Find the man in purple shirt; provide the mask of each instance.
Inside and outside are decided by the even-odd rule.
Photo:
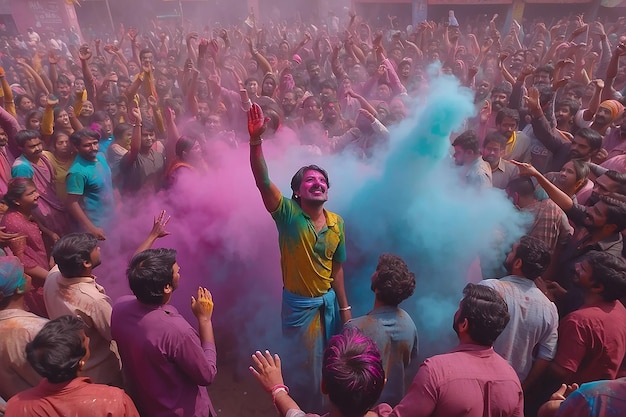
[[[463,291],[464,296],[454,317],[453,327],[459,338],[460,344],[451,352],[429,358],[422,364],[405,397],[393,410],[389,417],[442,417],[523,416],[523,393],[517,374],[507,362],[493,350],[493,343],[506,326],[509,320],[508,308],[503,298],[493,289],[480,285],[468,284]]]
[[[131,261],[127,273],[130,287],[135,296],[122,297],[113,308],[111,323],[112,336],[117,343],[126,379],[127,391],[135,403],[141,415],[153,417],[201,417],[216,416],[206,389],[213,381],[217,373],[215,344],[211,319],[213,308],[212,294],[205,288],[199,288],[197,299],[192,297],[191,310],[198,320],[199,335],[173,306],[168,305],[173,292],[178,286],[180,278],[175,249],[148,249],[135,255]]]

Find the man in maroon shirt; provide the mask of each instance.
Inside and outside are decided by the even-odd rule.
[[[509,315],[507,305],[503,298],[492,288],[480,285],[468,284],[463,291],[464,296],[454,317],[453,326],[461,344],[448,353],[431,357],[422,363],[415,378],[405,397],[393,410],[389,417],[442,417],[463,416],[467,417],[498,416],[523,416],[523,394],[519,378],[511,366],[493,350],[493,343],[509,322]]]
[[[618,299],[626,296],[626,263],[620,258],[605,252],[593,251],[588,253],[584,259],[575,266],[574,283],[584,291],[584,302],[583,306],[564,317],[559,324],[559,341],[556,356],[550,367],[551,371],[561,383],[576,383],[580,384],[603,379],[614,380],[626,354],[626,309]]]

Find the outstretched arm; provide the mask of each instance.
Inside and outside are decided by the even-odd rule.
[[[262,110],[258,104],[254,103],[248,113],[248,129],[250,136],[250,162],[256,185],[260,192],[266,209],[270,213],[275,211],[278,207],[282,196],[280,190],[270,181],[267,166],[263,155],[262,146],[262,136],[266,127],[266,122]]]

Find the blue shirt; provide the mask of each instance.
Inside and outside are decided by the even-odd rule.
[[[24,155],[20,155],[15,161],[11,169],[11,175],[13,178],[22,177],[29,178],[33,178],[35,172],[33,167],[30,161],[26,159]]]
[[[82,195],[83,199],[80,203],[81,207],[91,222],[98,227],[104,227],[112,215],[114,208],[114,201],[111,175],[111,171],[103,154],[98,153],[96,157],[96,161],[90,161],[83,159],[79,154],[68,171],[66,180],[67,194]]]

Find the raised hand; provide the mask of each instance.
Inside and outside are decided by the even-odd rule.
[[[249,368],[252,373],[262,385],[266,391],[271,392],[272,388],[278,385],[284,385],[281,369],[281,360],[277,353],[273,355],[267,350],[263,353],[256,351],[252,356],[254,366],[250,366]]]
[[[166,210],[162,210],[158,216],[154,217],[154,221],[153,226],[150,232],[150,236],[155,238],[161,238],[167,236],[171,234],[170,232],[165,230],[166,225],[170,222],[171,216],[165,218],[166,214]]]
[[[254,103],[248,112],[248,129],[251,140],[257,140],[261,138],[261,135],[265,132],[266,128],[266,124],[269,120],[269,118],[265,118],[262,109],[258,104]]]
[[[196,318],[201,319],[211,320],[212,315],[213,311],[214,305],[211,292],[207,289],[199,286],[197,294],[197,299],[192,296],[191,299],[191,309]]]
[[[84,44],[80,47],[79,52],[79,57],[81,61],[85,61],[89,60],[92,56],[92,52],[87,44]]]

